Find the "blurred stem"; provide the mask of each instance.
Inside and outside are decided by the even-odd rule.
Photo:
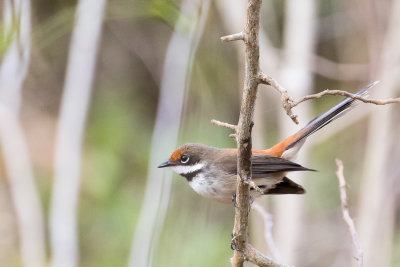
[[[313,77],[310,70],[313,63],[310,56],[315,53],[316,17],[316,12],[317,8],[315,0],[307,0],[303,1],[291,0],[285,1],[285,10],[283,50],[283,55],[279,79],[281,84],[286,88],[288,88],[293,99],[297,99],[305,95],[309,94],[313,86]],[[298,250],[302,247],[304,230],[305,198],[297,198],[283,197],[274,199],[275,219],[275,234],[280,237],[276,241],[278,248],[286,262],[300,262]],[[281,114],[278,118],[280,137],[284,138],[290,134],[298,130],[298,126],[288,120],[286,114],[280,113]],[[306,119],[310,118],[310,102],[298,107],[296,111],[300,119]],[[303,164],[307,159],[308,150],[307,147],[303,147],[299,156]],[[299,183],[303,183],[299,173],[295,173],[290,175]]]
[[[393,191],[394,177],[389,168],[391,164],[398,165],[398,159],[392,156],[391,152],[394,144],[398,142],[398,136],[394,135],[392,129],[398,122],[394,116],[395,113],[393,105],[389,107],[383,107],[371,113],[371,118],[369,123],[368,136],[366,144],[364,163],[364,173],[360,189],[358,217],[357,223],[365,254],[365,261],[370,266],[391,266],[392,246],[395,221],[396,208],[395,197]],[[382,50],[376,51],[381,62],[372,67],[371,74],[372,78],[379,77],[382,81],[379,93],[389,97],[393,96],[395,91],[398,86],[398,80],[400,52],[398,45],[400,41],[398,30],[398,26],[400,23],[400,0],[393,0],[391,4],[390,12],[388,18],[388,23],[382,43]],[[372,30],[370,38],[374,37],[376,32]],[[372,5],[371,0],[367,4]]]
[[[72,267],[77,266],[79,262],[77,224],[77,211],[80,183],[80,170],[83,136],[96,62],[96,57],[100,38],[103,15],[106,0],[79,0],[76,14],[76,22],[72,37],[60,114],[56,140],[55,163],[55,171],[50,213],[50,237],[52,254],[51,267]]]
[[[4,16],[2,37],[8,38],[0,40],[5,45],[0,70],[0,141],[2,146],[12,199],[14,205],[19,234],[19,240],[23,267],[42,267],[46,265],[44,223],[42,208],[36,186],[24,134],[19,119],[22,85],[25,79],[29,62],[31,45],[30,36],[31,32],[30,1],[26,0],[5,0],[4,5]]]
[[[210,0],[183,0],[181,8],[181,14],[176,25],[167,49],[161,81],[160,94],[156,119],[152,140],[146,189],[144,199],[134,235],[129,262],[129,266],[152,266],[153,257],[163,226],[169,202],[172,179],[172,172],[155,168],[159,163],[165,160],[165,156],[175,149],[179,131],[185,92],[188,88],[193,60],[200,38],[202,34],[208,13]]]

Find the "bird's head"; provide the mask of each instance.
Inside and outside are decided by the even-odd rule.
[[[190,143],[185,144],[173,151],[168,161],[165,162],[159,165],[158,168],[170,167],[176,172],[184,176],[187,174],[194,173],[202,170],[207,164],[209,160],[216,148],[211,147],[200,144]]]

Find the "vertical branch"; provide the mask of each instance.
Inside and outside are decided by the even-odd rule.
[[[154,131],[153,132],[147,180],[146,190],[140,214],[135,231],[130,254],[129,266],[151,266],[154,252],[162,229],[169,202],[172,179],[172,172],[166,172],[162,169],[154,168],[158,163],[162,161],[166,151],[170,151],[175,148],[179,131],[185,92],[188,87],[187,85],[190,77],[193,60],[199,40],[202,35],[204,26],[208,13],[210,0],[183,0],[181,8],[181,15],[176,25],[167,49],[161,81],[160,95]],[[189,26],[188,23],[188,18],[191,18]]]
[[[55,171],[50,213],[50,237],[52,254],[51,267],[72,267],[78,265],[79,258],[77,224],[77,212],[80,184],[80,169],[82,149],[82,144],[93,79],[96,63],[96,59],[101,33],[103,11],[107,0],[79,0],[76,15],[76,22],[72,36],[60,113],[55,154]]]
[[[242,11],[246,9],[246,1],[236,1],[234,5],[230,0],[220,0],[215,2],[226,31],[234,32],[242,28],[246,20],[246,13]],[[270,76],[277,76],[278,70],[278,55],[280,55],[272,45],[269,37],[270,31],[265,31],[260,23],[259,41],[260,51],[260,69],[267,71]],[[252,133],[252,142],[254,147],[265,147],[265,143],[266,131],[268,130],[269,126],[265,117],[265,109],[261,108],[255,110],[254,118],[255,126]],[[255,246],[262,251],[268,250],[267,249],[268,240],[264,240],[263,236],[256,235],[258,232],[263,231],[264,227],[262,220],[251,219],[253,213],[250,213],[250,228],[253,229],[250,233],[250,238]],[[268,90],[261,90],[257,93],[256,106],[265,105],[268,101],[268,97],[272,92]],[[238,70],[241,76],[244,71],[244,52],[241,46],[236,45],[239,63],[238,66]],[[262,10],[267,11],[266,16],[272,16],[275,11],[271,6],[271,1],[264,2],[267,6]],[[268,200],[265,198],[257,198],[253,204],[253,205],[257,202],[264,203]],[[240,81],[241,83],[243,78],[245,77],[240,77]]]
[[[250,203],[249,183],[251,179],[251,156],[252,152],[251,133],[253,125],[253,120],[258,83],[257,75],[259,70],[259,45],[258,41],[259,23],[259,14],[262,0],[249,0],[247,10],[247,19],[244,32],[245,36],[245,77],[242,100],[238,125],[237,137],[238,147],[238,171],[236,195],[235,221],[233,231],[233,236],[237,248],[232,259],[232,266],[242,266],[245,259],[245,252],[248,239],[248,222]]]
[[[44,222],[42,209],[34,178],[33,171],[22,127],[19,121],[19,115],[22,85],[25,79],[29,64],[31,43],[30,38],[31,31],[30,16],[30,0],[15,0],[12,4],[10,0],[4,2],[4,16],[5,34],[9,35],[12,40],[2,58],[0,69],[0,141],[2,148],[8,177],[12,200],[15,209],[19,235],[19,241],[23,266],[28,267],[41,267],[46,265]]]

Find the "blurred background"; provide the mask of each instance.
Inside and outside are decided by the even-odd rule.
[[[0,49],[0,266],[230,266],[230,243],[234,212],[233,207],[201,198],[189,186],[184,178],[156,166],[167,159],[174,148],[186,142],[196,142],[219,147],[236,147],[229,130],[211,124],[210,119],[216,119],[234,124],[238,120],[244,72],[244,45],[240,42],[221,44],[219,37],[242,31],[245,23],[246,0],[116,0],[112,1],[98,0],[3,0],[1,4]],[[308,139],[298,162],[319,172],[290,176],[306,188],[308,194],[297,196],[268,196],[257,200],[273,218],[272,236],[277,248],[272,252],[265,239],[265,222],[257,211],[251,211],[250,242],[259,249],[282,263],[300,266],[353,266],[356,262],[350,234],[342,218],[336,171],[335,158],[343,159],[348,189],[350,214],[354,218],[365,257],[365,266],[400,266],[400,142],[399,105],[376,106],[361,104],[357,108]],[[370,94],[379,99],[399,96],[400,58],[400,0],[368,1],[265,0],[262,7],[260,37],[260,68],[284,86],[295,99],[330,88],[355,92],[376,79],[381,81]],[[253,145],[257,149],[267,148],[299,129],[312,118],[337,103],[342,98],[329,96],[301,104],[294,111],[299,115],[300,125],[293,124],[280,106],[280,96],[272,88],[260,86],[257,100]]]

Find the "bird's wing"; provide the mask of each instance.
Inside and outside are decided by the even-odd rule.
[[[252,160],[252,178],[265,178],[271,174],[280,172],[301,171],[314,171],[298,164],[288,160],[282,158],[264,154],[257,153],[253,153]],[[231,154],[216,155],[216,163],[223,165],[226,172],[236,175],[237,173],[237,167],[236,154],[233,149]]]
[[[304,188],[300,185],[294,182],[285,176],[281,181],[277,183],[273,186],[262,185],[258,185],[259,188],[264,191],[263,195],[270,194],[303,194],[306,192]],[[252,190],[256,190],[253,188],[249,189]]]
[[[313,171],[312,169],[306,168],[298,164],[288,160],[278,157],[262,154],[253,154],[252,161],[252,178],[262,178],[269,174],[280,172],[301,171]]]

